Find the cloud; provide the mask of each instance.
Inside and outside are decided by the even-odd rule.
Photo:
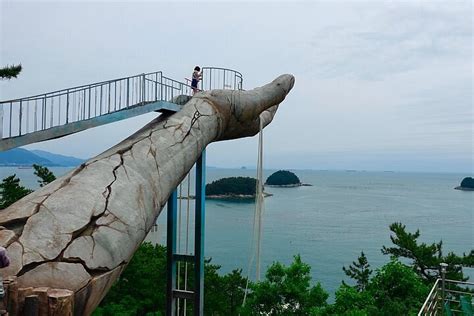
[[[271,164],[287,165],[305,163],[306,167],[319,168],[323,161],[316,159],[302,159],[326,153],[343,152],[347,162],[361,154],[386,152],[405,154],[407,165],[413,152],[419,151],[418,157],[445,156],[449,153],[457,153],[452,165],[468,165],[472,160],[473,109],[472,68],[472,5],[470,1],[442,2],[335,1],[327,2],[302,2],[217,3],[123,2],[104,3],[92,2],[2,2],[2,33],[1,58],[7,63],[22,62],[24,70],[18,80],[0,83],[2,98],[17,97],[161,69],[169,77],[181,79],[188,76],[195,65],[211,65],[237,69],[244,75],[244,88],[249,89],[266,83],[283,72],[296,75],[296,85],[265,132],[265,149]],[[32,147],[85,157],[92,156],[128,135],[149,121],[150,117],[141,117]],[[256,139],[247,139],[210,145],[209,164],[241,166],[256,162]],[[388,156],[377,155],[381,166]],[[441,164],[448,160],[429,158]],[[304,160],[291,159],[293,155]]]
[[[337,20],[334,25],[326,26],[315,34],[311,40],[312,52],[315,57],[314,71],[327,78],[345,76],[366,80],[379,80],[391,75],[416,69],[434,60],[453,59],[471,60],[472,52],[471,40],[472,32],[469,15],[473,12],[470,2],[463,3],[459,2],[443,5],[436,3],[413,4],[406,2],[389,5],[384,2],[375,4],[371,1],[370,5],[356,5],[353,16],[345,24],[339,24]]]

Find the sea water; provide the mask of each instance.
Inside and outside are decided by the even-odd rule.
[[[411,233],[418,229],[421,233],[420,242],[432,243],[442,240],[444,253],[451,251],[461,254],[474,248],[474,192],[453,190],[467,174],[340,171],[292,170],[302,182],[313,185],[293,188],[282,188],[266,187],[265,191],[274,195],[265,199],[261,262],[262,270],[276,260],[288,265],[298,253],[312,268],[311,274],[314,282],[320,282],[328,292],[333,293],[343,280],[347,280],[341,268],[352,263],[364,251],[372,268],[377,269],[390,259],[381,253],[382,245],[391,246],[389,225],[394,222],[402,222]],[[212,263],[219,264],[224,274],[240,267],[245,275],[251,257],[254,203],[241,203],[212,200],[206,202],[205,243],[205,257],[212,257]],[[246,176],[255,177],[256,170],[207,168],[207,182],[230,176]],[[25,185],[32,188],[37,187],[36,179],[33,175],[33,169],[19,169],[7,167],[0,169],[0,178],[16,173]],[[181,201],[181,252],[185,247],[187,201]],[[163,211],[158,220],[162,244],[166,242],[166,212]],[[70,168],[50,168],[58,176],[65,173]],[[265,170],[265,178],[276,170]],[[192,249],[192,230],[191,232],[189,248]],[[255,278],[254,268],[251,277]],[[184,185],[183,195],[187,192]]]

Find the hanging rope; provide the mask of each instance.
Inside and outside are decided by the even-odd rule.
[[[257,173],[255,207],[253,226],[253,230],[251,248],[251,256],[249,259],[247,273],[247,279],[242,307],[244,306],[246,301],[250,277],[250,271],[254,260],[256,257],[256,274],[255,278],[257,282],[260,280],[260,263],[261,251],[262,229],[262,219],[264,208],[263,181],[263,124],[261,119],[260,122],[260,126],[258,148]]]
[[[177,242],[177,247],[178,253],[181,253],[181,237],[182,215],[182,201],[183,197],[182,192],[182,182],[179,186],[179,195],[178,202],[179,200],[178,209],[178,221]],[[180,282],[181,268],[181,264],[178,260],[177,265],[177,289],[180,290]],[[177,302],[177,315],[180,315],[180,300],[178,297]]]

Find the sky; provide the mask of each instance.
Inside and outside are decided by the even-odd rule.
[[[295,86],[281,106],[273,122],[264,130],[264,165],[270,169],[339,169],[474,173],[473,52],[473,10],[471,1],[266,1],[248,2],[226,1],[201,2],[125,1],[0,1],[0,65],[22,63],[23,70],[18,79],[0,82],[0,100],[22,97],[89,83],[160,70],[169,77],[181,80],[190,76],[195,65],[224,67],[240,71],[244,77],[244,88],[249,89],[266,84],[280,74],[291,73],[296,77]],[[96,128],[60,139],[29,145],[25,149],[38,149],[85,158],[93,157],[133,133],[154,118],[156,114],[147,114],[136,118]],[[257,137],[210,144],[207,153],[207,165],[221,167],[256,166],[257,157]]]

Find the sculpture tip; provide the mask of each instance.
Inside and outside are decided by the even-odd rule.
[[[295,82],[295,78],[293,75],[289,74],[283,74],[276,78],[273,82],[274,83],[278,86],[281,86],[285,91],[287,95],[293,87]]]

